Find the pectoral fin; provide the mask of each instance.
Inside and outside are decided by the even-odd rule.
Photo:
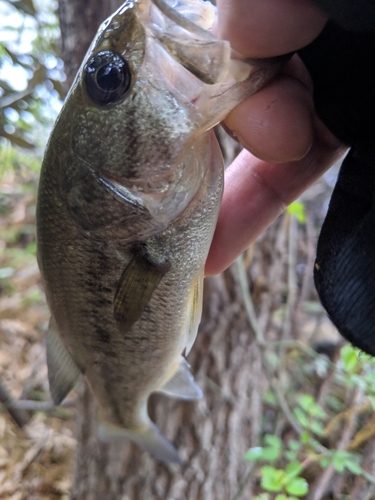
[[[189,400],[195,400],[202,399],[203,395],[202,391],[195,381],[190,371],[190,366],[185,358],[181,357],[181,361],[177,370],[170,380],[161,388],[157,392],[180,399]]]
[[[185,356],[189,353],[195,341],[198,330],[199,324],[201,320],[202,313],[203,291],[203,282],[204,276],[202,271],[199,275],[194,282],[192,287],[190,293],[187,310],[187,328],[186,335],[187,341],[185,349]]]
[[[138,320],[160,281],[169,268],[169,263],[154,264],[145,253],[138,252],[134,256],[125,269],[120,279],[117,289],[114,302],[114,316],[121,329],[125,331],[131,328],[134,323]]]
[[[51,317],[47,335],[47,357],[48,375],[51,394],[54,404],[57,405],[63,400],[74,386],[78,378],[81,373],[71,357],[56,331]]]

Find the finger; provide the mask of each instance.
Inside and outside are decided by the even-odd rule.
[[[206,265],[206,274],[211,275],[222,271],[265,229],[282,211],[308,187],[344,153],[345,149],[320,121],[316,118],[315,129],[315,140],[308,154],[302,160],[280,164],[267,163],[258,159],[245,150],[236,158],[226,172],[224,194],[217,226]]]
[[[315,39],[323,28],[327,18],[325,14],[309,0],[217,0],[218,17],[214,27],[214,32],[217,37],[230,41],[232,47],[245,57],[270,57],[294,51],[303,47]]]
[[[314,114],[312,94],[309,88],[298,79],[285,73],[278,76],[263,89],[250,97],[234,109],[225,120],[225,126],[231,130],[235,138],[247,149],[259,158],[269,162],[274,162],[278,163],[300,159],[306,155],[312,144],[313,138],[313,118]]]

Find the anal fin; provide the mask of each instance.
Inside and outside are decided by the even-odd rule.
[[[193,376],[190,371],[190,365],[182,356],[180,363],[175,373],[157,392],[173,397],[185,400],[198,400],[203,398],[203,394],[201,388],[196,383]]]
[[[47,350],[47,358],[48,376],[51,394],[54,404],[57,405],[63,400],[74,386],[81,373],[71,357],[59,336],[54,325],[53,319],[51,317],[47,333],[47,340],[46,344]]]

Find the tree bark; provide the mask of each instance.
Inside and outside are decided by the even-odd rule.
[[[260,356],[245,314],[234,267],[221,275],[206,280],[203,317],[197,340],[188,358],[192,373],[206,396],[198,403],[184,402],[159,396],[152,396],[149,406],[150,415],[164,434],[175,444],[186,463],[182,466],[161,464],[132,444],[125,442],[110,445],[100,443],[97,438],[97,415],[96,404],[87,386],[83,383],[78,412],[78,443],[71,500],[147,500],[157,499],[164,500],[202,499],[219,500],[234,498],[245,481],[249,468],[244,459],[244,454],[249,447],[258,444],[262,415],[262,396],[264,381],[262,374]],[[96,0],[59,0],[59,12],[61,24],[63,55],[69,85],[70,84],[98,26],[115,6]],[[243,487],[243,495],[249,499],[250,495],[250,484]]]
[[[58,0],[58,11],[60,23],[61,35],[61,46],[62,56],[65,66],[67,90],[71,85],[76,73],[91,42],[98,28],[103,21],[122,3],[121,0],[107,0],[103,2],[102,0]]]

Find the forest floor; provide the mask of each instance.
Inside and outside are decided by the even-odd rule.
[[[14,156],[10,150],[2,153],[2,171],[0,175],[0,365],[0,394],[3,404],[9,395],[19,403],[13,410],[14,417],[0,404],[0,499],[15,500],[61,500],[69,498],[71,468],[76,441],[74,437],[75,407],[54,409],[50,402],[45,353],[45,335],[49,316],[36,259],[35,221],[36,190],[38,171],[37,161],[30,161],[20,156]],[[24,401],[34,410],[28,411],[19,407]],[[16,424],[20,420],[28,423],[22,428]],[[34,411],[39,406],[45,411]]]

